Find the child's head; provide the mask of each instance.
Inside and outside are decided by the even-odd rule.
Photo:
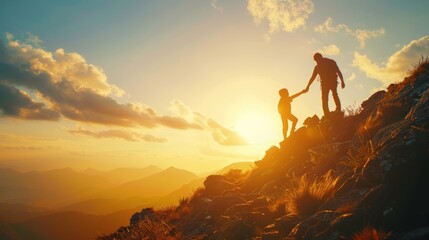
[[[289,97],[289,93],[287,89],[285,88],[281,89],[280,88],[279,93],[280,97]]]

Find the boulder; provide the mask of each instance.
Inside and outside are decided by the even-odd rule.
[[[217,196],[222,195],[225,191],[233,189],[235,186],[230,181],[229,183],[229,178],[223,175],[209,175],[204,182],[205,190],[205,194],[208,196]]]
[[[156,215],[153,208],[145,208],[141,210],[142,211],[134,214],[133,214],[130,220],[130,225],[139,224],[137,223],[145,219],[149,219],[152,220],[156,218]]]
[[[363,109],[363,110],[367,111],[371,109],[377,105],[384,97],[386,95],[386,91],[384,90],[380,90],[382,91],[379,91],[370,96],[368,99],[362,102],[361,106]]]
[[[310,127],[317,127],[317,126],[320,122],[320,120],[318,116],[316,115],[311,116],[313,117],[309,117],[304,120],[303,125],[307,127],[307,128]]]

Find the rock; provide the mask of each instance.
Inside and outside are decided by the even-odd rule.
[[[334,211],[324,210],[313,215],[305,219],[295,226],[290,232],[289,237],[296,239],[314,239],[320,234],[328,230],[331,222],[341,214]]]
[[[380,91],[379,91],[370,96],[368,99],[363,102],[362,101],[361,107],[365,110],[369,110],[373,108],[376,104],[380,102],[380,100],[382,100],[386,94],[386,91],[382,90]]]
[[[237,204],[228,208],[224,213],[226,215],[231,216],[239,213],[246,212],[250,212],[252,209],[253,208],[251,204],[247,203],[243,203],[245,204]]]
[[[303,125],[307,127],[307,128],[312,127],[317,127],[317,126],[320,122],[320,120],[318,116],[316,115],[311,116],[313,117],[309,117],[304,120]]]
[[[415,229],[406,233],[402,234],[396,238],[394,239],[403,240],[425,240],[429,239],[429,227],[424,227],[416,229]]]
[[[428,112],[429,112],[428,107],[429,109],[429,89],[427,90],[425,90],[421,97],[415,105],[411,109],[405,118],[411,120],[413,120],[419,117],[423,117],[427,116]]]
[[[210,175],[205,179],[204,184],[209,183],[215,181],[225,181],[229,182],[230,180],[227,176],[223,175]]]
[[[349,239],[349,237],[356,233],[356,229],[363,229],[365,222],[364,215],[361,210],[355,213],[347,213],[340,215],[330,222],[328,227],[325,231],[321,232],[315,236],[315,239],[325,240],[326,239],[331,239],[333,240],[340,239],[341,236],[344,239]]]
[[[235,221],[228,222],[222,225],[220,229],[213,234],[209,239],[210,240],[229,240],[229,239],[233,240],[237,239],[238,240],[245,240],[249,239],[250,240],[255,234],[255,228],[251,225],[241,220],[233,220]]]
[[[317,147],[309,149],[308,151],[310,154],[312,163],[314,163],[314,168],[316,172],[321,175],[332,169],[333,171],[337,166],[339,159],[346,155],[350,145],[350,141],[346,141],[348,142],[343,142],[329,143],[317,146]]]
[[[148,219],[152,219],[156,218],[156,216],[153,208],[145,208],[141,210],[141,212],[133,214],[130,220],[130,225],[138,224],[141,220]]]
[[[267,213],[267,211],[250,211],[252,212],[247,212],[243,214],[241,214],[243,220],[244,219],[245,219],[254,226],[258,227],[259,228],[264,227],[272,223],[273,221],[272,222],[273,219],[272,214]]]
[[[298,222],[298,218],[294,216],[286,215],[285,216],[275,219],[274,225],[276,230],[283,236],[285,236],[289,235],[292,229],[296,226]]]
[[[261,196],[253,200],[248,202],[253,208],[262,207],[264,207],[268,205],[268,201],[266,197],[265,196]]]
[[[217,196],[222,195],[225,191],[233,189],[235,187],[232,183],[228,181],[230,179],[223,175],[209,175],[204,182],[205,190],[205,194],[208,196]]]
[[[238,194],[234,192],[229,192],[227,194],[213,198],[213,201],[210,208],[210,212],[214,215],[220,215],[224,213],[226,209],[230,207],[238,204],[242,204],[246,202],[245,199]]]
[[[260,160],[259,161],[255,161],[255,165],[259,167],[264,166],[265,166],[272,163],[277,159],[281,152],[279,148],[275,146],[272,146],[265,152],[265,156]]]

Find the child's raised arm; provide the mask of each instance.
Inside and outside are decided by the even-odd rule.
[[[297,97],[306,92],[307,92],[306,89],[303,90],[289,97],[292,99],[296,98]]]

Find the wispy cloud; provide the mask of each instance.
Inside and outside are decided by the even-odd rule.
[[[361,48],[364,48],[368,39],[376,38],[382,36],[384,36],[385,32],[385,29],[383,28],[379,28],[381,29],[369,30],[363,29],[359,29],[355,30],[354,35],[357,39],[359,43]]]
[[[43,42],[39,37],[39,36],[33,34],[29,32],[25,33],[27,34],[27,39],[24,41],[27,43],[37,47],[41,47],[41,46]]]
[[[360,48],[364,48],[368,39],[376,38],[382,36],[384,36],[385,32],[385,28],[374,29],[376,30],[360,29],[352,30],[349,26],[345,24],[341,24],[333,25],[333,21],[331,17],[328,17],[324,23],[314,27],[314,31],[316,32],[323,33],[332,32],[337,33],[342,32],[344,33],[355,37],[359,43]]]
[[[355,80],[357,77],[356,73],[354,71],[347,79],[347,81],[351,82]]]
[[[167,139],[158,137],[148,134],[143,135],[130,131],[121,130],[117,129],[112,129],[104,131],[93,131],[82,128],[77,128],[79,129],[70,130],[67,132],[74,134],[79,135],[85,135],[90,136],[96,138],[115,138],[122,139],[128,141],[143,141],[152,142],[163,143],[167,141]]]
[[[211,133],[213,139],[217,142],[222,145],[228,146],[232,146],[247,145],[248,143],[239,133],[228,128],[223,126],[216,121],[203,115],[202,113],[195,112],[179,100],[173,100],[172,105],[173,109],[179,113],[181,117],[187,121],[194,123],[194,124],[203,128],[207,130]]]
[[[375,63],[366,55],[355,52],[354,55],[353,65],[358,68],[362,71],[370,78],[378,80],[385,85],[403,80],[406,75],[408,70],[414,65],[418,63],[419,59],[423,56],[429,56],[429,36],[425,36],[421,38],[412,41],[401,49],[388,58],[387,63],[383,64],[379,64]]]
[[[220,12],[223,12],[223,8],[221,5],[220,7],[219,0],[210,0],[210,3],[213,8]]]
[[[327,46],[326,46],[319,50],[319,52],[325,55],[330,55],[334,56],[335,55],[339,55],[341,51],[340,50],[336,45],[332,44]]]
[[[184,114],[183,109],[178,113],[171,115],[160,115],[151,107],[138,103],[120,103],[111,96],[119,97],[124,91],[109,83],[105,74],[101,68],[86,62],[85,58],[77,53],[68,53],[63,49],[58,49],[54,53],[14,40],[12,35],[8,34],[6,44],[0,38],[0,116],[5,116],[26,119],[36,119],[56,121],[63,118],[86,123],[95,123],[105,125],[113,125],[131,127],[144,127],[148,128],[165,127],[182,130],[193,129],[208,131],[213,136],[214,140],[224,145],[239,145],[244,143],[237,133],[200,114],[188,109],[188,115]],[[176,108],[186,108],[184,104],[179,101],[174,104]]]
[[[308,0],[248,0],[247,8],[249,12],[253,17],[254,21],[258,24],[265,19],[269,22],[269,30],[271,33],[279,30],[283,30],[287,32],[291,32],[296,30],[300,28],[305,28],[307,20],[309,16],[313,11],[314,5],[312,1]]]

